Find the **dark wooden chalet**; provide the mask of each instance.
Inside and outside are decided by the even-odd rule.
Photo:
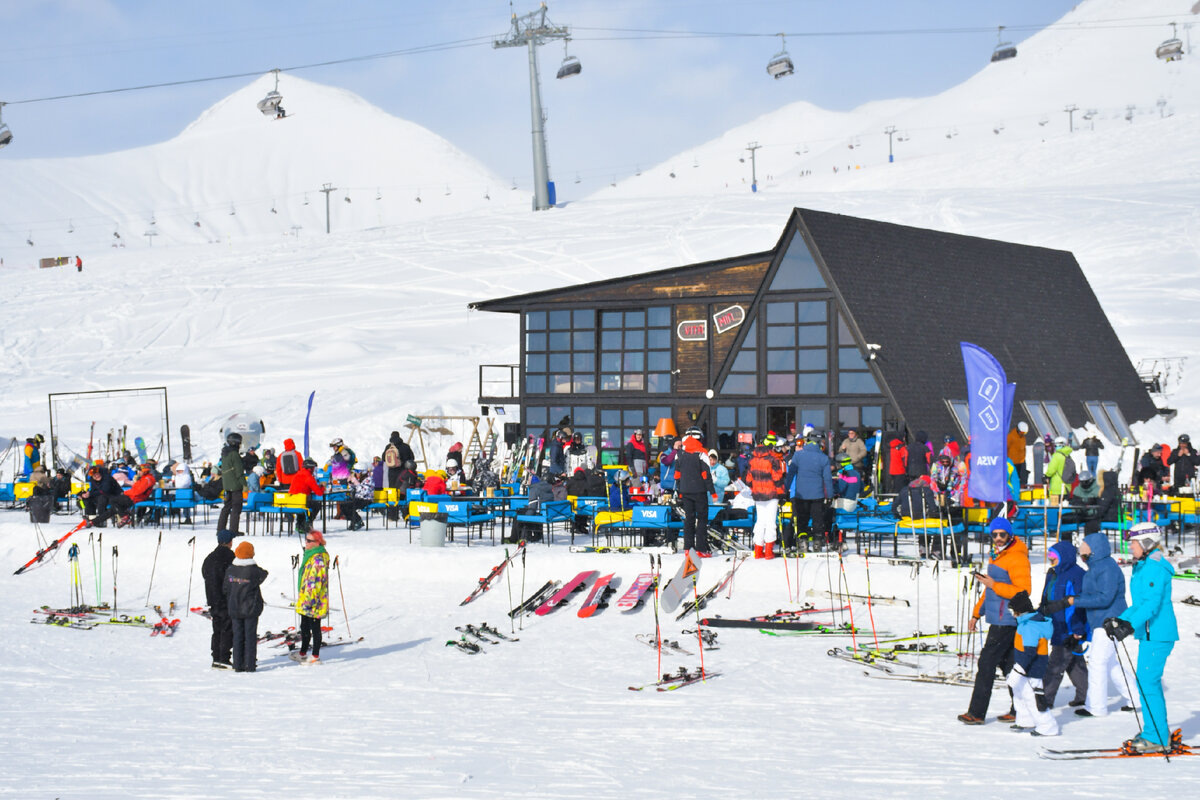
[[[995,354],[1018,389],[1014,421],[1027,419],[1035,432],[1058,434],[1094,421],[1112,441],[1128,435],[1127,421],[1148,419],[1157,411],[1074,257],[1068,252],[946,233],[796,208],[776,246],[765,252],[475,303],[471,308],[520,314],[520,365],[481,366],[480,403],[518,408],[524,430],[537,434],[566,416],[601,448],[615,451],[637,428],[652,432],[659,418],[671,417],[680,433],[695,419],[711,442],[728,449],[756,434],[803,426],[917,431],[965,437],[966,393],[959,341],[971,341]],[[497,368],[512,372],[501,391],[494,389]]]

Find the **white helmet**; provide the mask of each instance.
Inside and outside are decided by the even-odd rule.
[[[1023,421],[1017,423],[1017,427],[1018,431],[1024,434],[1028,432],[1029,428],[1027,423]]]
[[[1056,447],[1062,447],[1067,445],[1067,439],[1062,436],[1058,436],[1054,438],[1054,443]]]
[[[1142,522],[1136,524],[1123,535],[1126,541],[1139,543],[1144,551],[1148,551],[1162,542],[1164,532],[1160,527],[1151,522]]]

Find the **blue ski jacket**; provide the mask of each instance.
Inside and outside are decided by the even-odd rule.
[[[1052,620],[1038,612],[1034,611],[1016,617],[1017,630],[1014,641],[1014,662],[1027,677],[1039,679],[1043,678],[1048,665],[1050,640],[1054,627]]]
[[[1105,619],[1118,616],[1128,608],[1125,598],[1125,577],[1119,566],[1111,556],[1111,548],[1106,534],[1092,533],[1085,536],[1084,540],[1091,550],[1087,571],[1082,582],[1081,593],[1075,597],[1074,604],[1076,608],[1085,609],[1088,628],[1092,630],[1101,627]]]
[[[833,498],[833,487],[830,458],[818,446],[815,442],[809,442],[793,455],[789,463],[785,484],[790,489],[790,496],[808,500]]]
[[[1070,542],[1060,541],[1050,548],[1058,557],[1058,565],[1048,571],[1042,595],[1042,603],[1077,595],[1081,592],[1082,585],[1086,572],[1077,562],[1077,550]],[[1068,636],[1073,635],[1088,638],[1089,630],[1086,624],[1086,612],[1073,606],[1068,607],[1051,615],[1054,630],[1051,642],[1055,645],[1062,645]]]
[[[1135,564],[1130,582],[1131,605],[1118,616],[1133,625],[1135,637],[1140,641],[1161,642],[1173,642],[1179,639],[1177,624],[1171,601],[1172,580],[1175,573],[1172,565],[1164,558],[1160,549],[1156,548]]]

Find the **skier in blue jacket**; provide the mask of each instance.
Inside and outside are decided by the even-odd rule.
[[[784,485],[790,489],[794,534],[810,536],[809,543],[814,546],[828,545],[825,506],[833,496],[833,484],[830,458],[819,448],[823,438],[819,432],[814,431],[809,433],[802,448],[796,450],[789,463]]]
[[[1057,693],[1065,673],[1070,679],[1075,691],[1075,699],[1070,702],[1071,706],[1084,706],[1087,690],[1087,666],[1082,654],[1089,632],[1086,623],[1086,611],[1068,606],[1062,607],[1062,601],[1066,598],[1080,593],[1085,572],[1077,562],[1077,549],[1069,541],[1060,541],[1051,547],[1048,557],[1051,567],[1046,576],[1041,601],[1042,611],[1051,617],[1054,629],[1051,639],[1051,650],[1044,680],[1045,698],[1050,707],[1054,706]],[[1059,607],[1051,613],[1052,607]]]
[[[1125,743],[1126,751],[1138,753],[1165,753],[1171,750],[1171,738],[1162,684],[1162,677],[1166,661],[1179,637],[1177,625],[1171,602],[1173,567],[1165,558],[1161,548],[1163,531],[1152,523],[1143,521],[1126,533],[1135,562],[1129,586],[1133,603],[1116,617],[1105,621],[1105,631],[1118,642],[1132,633],[1139,642],[1136,677],[1143,708],[1143,729],[1140,735]]]
[[[1050,711],[1050,705],[1043,691],[1043,680],[1049,661],[1050,641],[1055,625],[1049,617],[1035,611],[1027,592],[1020,591],[1009,602],[1009,608],[1016,618],[1017,627],[1014,639],[1014,664],[1005,681],[1012,691],[1015,721],[1011,728],[1020,731],[1030,730],[1034,736],[1057,736],[1060,732],[1059,725]]]
[[[1088,688],[1085,707],[1076,709],[1076,714],[1084,717],[1108,715],[1109,682],[1115,685],[1124,700],[1121,710],[1133,710],[1133,700],[1128,694],[1113,641],[1102,632],[1096,633],[1108,618],[1117,616],[1126,610],[1125,589],[1125,577],[1119,566],[1111,556],[1111,548],[1107,536],[1102,533],[1087,534],[1078,551],[1088,565],[1088,570],[1083,580],[1080,594],[1067,599],[1069,605],[1085,610],[1090,642],[1086,655],[1088,670]]]

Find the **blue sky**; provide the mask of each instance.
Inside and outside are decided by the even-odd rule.
[[[1009,25],[1017,43],[1071,10],[1070,0],[548,0],[550,21],[572,27],[571,53],[583,62],[583,74],[568,80],[554,80],[564,50],[559,42],[539,49],[552,176],[563,182],[577,174],[597,183],[628,174],[798,99],[842,111],[872,100],[933,95],[963,81],[985,65],[996,41],[995,25]],[[121,0],[3,0],[0,7],[5,46],[0,51],[0,101],[12,101],[272,69],[453,42],[463,45],[426,53],[298,70],[300,77],[352,90],[390,113],[426,126],[506,177],[528,181],[530,161],[527,61],[523,49],[492,49],[490,39],[505,35],[511,19],[508,0],[288,2]],[[247,78],[65,100],[9,105],[2,111],[16,138],[0,158],[62,157],[116,151],[170,139],[212,104],[249,82]],[[779,48],[774,32],[785,30],[797,73],[778,82],[766,75],[765,64]],[[710,32],[718,36],[682,38],[634,31]],[[522,0],[511,7],[520,15],[537,9],[535,0]]]

